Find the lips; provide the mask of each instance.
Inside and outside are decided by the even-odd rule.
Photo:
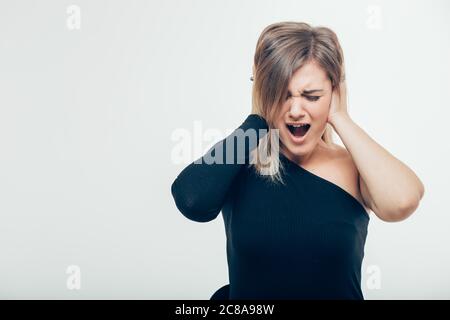
[[[307,123],[302,123],[304,124],[286,124],[287,127],[291,134],[295,137],[300,138],[306,135],[311,126],[311,125]]]

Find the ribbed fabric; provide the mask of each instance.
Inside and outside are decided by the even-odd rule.
[[[256,146],[247,146],[245,159],[238,159],[235,151],[235,159],[242,163],[225,164],[226,145],[248,129],[267,129],[267,124],[263,118],[252,114],[229,136],[217,144],[215,150],[223,150],[224,162],[220,164],[192,163],[181,172],[172,184],[171,191],[179,211],[190,220],[201,222],[212,221],[222,211],[227,241],[226,245],[230,285],[225,288],[230,299],[364,299],[361,288],[361,268],[369,218],[367,213],[359,201],[339,186],[312,173],[291,161],[280,152],[280,160],[284,167],[282,174],[285,184],[275,184],[256,172],[253,166],[248,165],[248,152]],[[202,158],[215,152],[213,147]]]

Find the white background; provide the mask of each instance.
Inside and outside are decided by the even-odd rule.
[[[170,185],[186,164],[173,163],[172,151],[176,143],[171,139],[174,131],[181,128],[193,133],[194,121],[200,121],[204,129],[212,128],[224,132],[239,126],[251,110],[251,69],[256,42],[264,27],[274,22],[292,20],[330,27],[337,33],[345,53],[350,115],[369,135],[417,173],[425,185],[425,195],[418,210],[408,219],[399,223],[386,223],[372,216],[366,245],[362,284],[365,299],[450,299],[450,214],[448,203],[450,153],[448,140],[450,53],[450,4],[446,1],[194,1],[10,1],[0,2],[0,298],[79,299],[208,299],[215,290],[228,282],[223,216],[208,223],[191,222],[177,211],[170,193]],[[66,285],[70,264],[81,268],[81,290],[69,290]],[[370,264],[381,269],[381,289],[370,289],[366,284]],[[70,15],[66,11],[71,4],[81,9],[80,29],[71,29],[66,25]]]

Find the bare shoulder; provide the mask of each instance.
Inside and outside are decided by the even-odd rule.
[[[322,159],[325,160],[324,162],[330,163],[341,166],[344,165],[347,167],[351,167],[351,164],[352,160],[351,155],[346,148],[334,143],[321,148],[325,151],[320,154],[324,155]],[[342,169],[347,169],[345,168],[339,168]]]
[[[330,148],[327,154],[328,161],[336,172],[340,173],[341,177],[347,180],[353,180],[358,178],[358,173],[357,168],[353,161],[353,159],[351,155],[346,148],[336,144],[333,144]]]
[[[334,178],[336,183],[349,193],[360,202],[363,207],[368,211],[370,210],[365,204],[360,190],[359,181],[359,173],[357,168],[350,153],[346,148],[336,144],[333,144],[330,148],[329,155],[332,164],[331,167],[335,169]]]

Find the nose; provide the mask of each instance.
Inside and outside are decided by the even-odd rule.
[[[305,110],[301,104],[301,102],[297,100],[298,101],[293,101],[290,107],[289,112],[290,116],[295,119],[297,119],[303,117],[305,114]]]

